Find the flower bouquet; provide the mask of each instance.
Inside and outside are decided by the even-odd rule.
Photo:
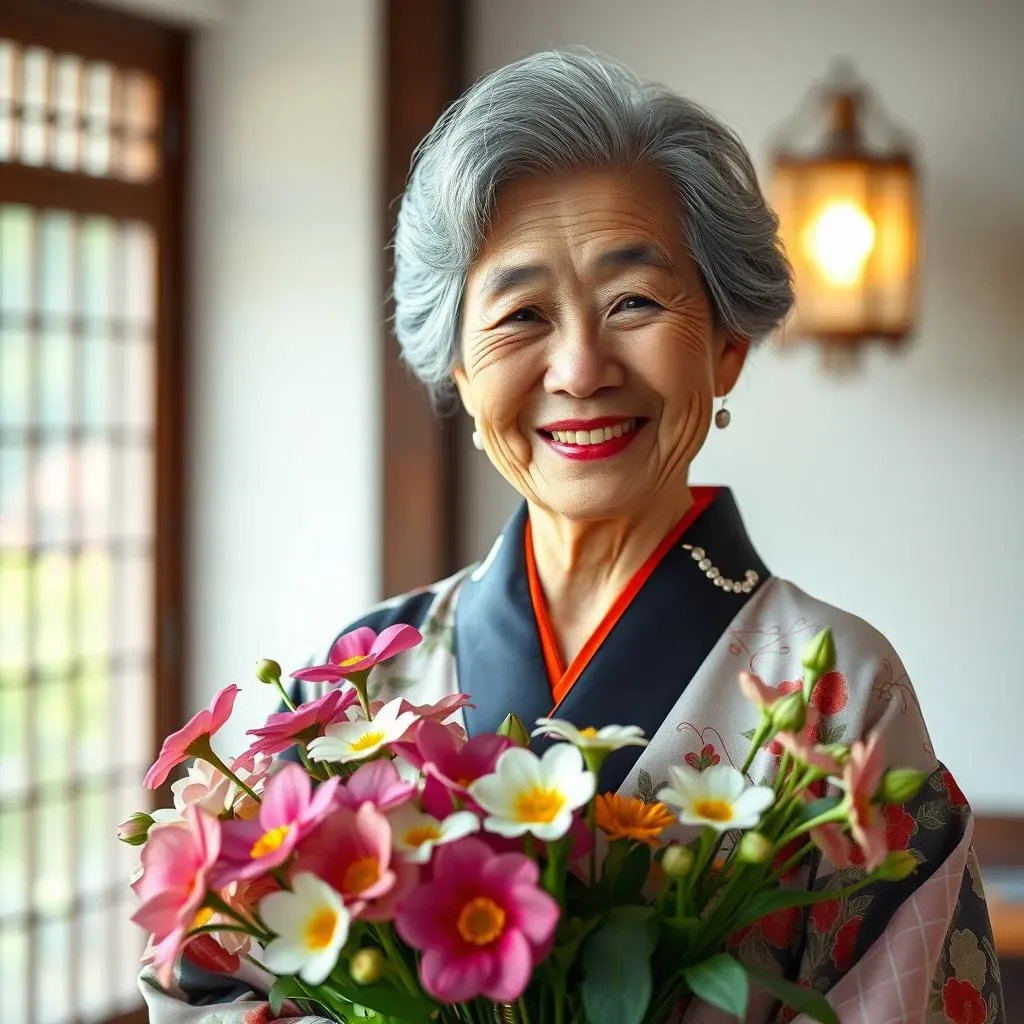
[[[458,694],[428,706],[370,701],[367,682],[374,665],[420,642],[415,628],[395,625],[378,636],[363,628],[336,641],[327,664],[294,673],[298,679],[329,684],[324,696],[296,707],[289,698],[276,662],[259,663],[258,678],[278,688],[287,708],[250,733],[253,744],[230,764],[215,753],[210,740],[230,716],[238,687],[229,686],[164,745],[144,784],[160,788],[176,767],[193,758],[186,777],[173,783],[174,809],[138,814],[121,826],[120,838],[143,848],[133,885],[142,902],[133,919],[153,934],[145,956],[166,986],[179,954],[232,974],[247,961],[263,970],[272,1011],[296,1010],[347,1021],[558,1024],[657,1024],[695,997],[743,1020],[752,982],[818,1022],[838,1019],[823,996],[761,968],[745,965],[726,952],[729,937],[775,911],[843,897],[877,880],[905,878],[917,866],[912,853],[887,851],[880,804],[909,801],[925,777],[910,770],[884,770],[877,737],[847,746],[820,747],[809,740],[814,686],[835,662],[830,632],[821,632],[803,653],[804,687],[784,695],[747,673],[738,682],[759,713],[745,766],[673,767],[654,803],[598,791],[602,761],[616,748],[647,743],[637,727],[582,728],[554,719],[539,719],[534,736],[546,737],[543,753],[533,752],[523,725],[511,715],[497,732],[468,738],[453,718],[469,698]],[[817,847],[838,867],[848,864],[855,843],[866,867],[862,879],[840,891],[814,892],[783,883]],[[775,779],[757,786],[747,776],[757,751],[773,740],[783,751]]]

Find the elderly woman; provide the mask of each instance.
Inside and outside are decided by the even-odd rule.
[[[646,750],[620,750],[607,763],[602,785],[651,800],[670,764],[743,763],[756,714],[736,685],[741,669],[786,689],[802,672],[796,651],[824,624],[834,631],[840,664],[815,689],[820,740],[837,743],[879,730],[889,761],[919,767],[930,779],[910,807],[886,807],[889,846],[913,850],[921,866],[913,877],[840,902],[775,915],[733,941],[740,958],[761,962],[826,993],[843,1022],[1003,1020],[998,971],[971,838],[972,814],[949,772],[935,759],[911,683],[889,643],[865,622],[814,599],[770,571],[754,549],[729,490],[691,486],[689,468],[712,427],[728,427],[724,404],[754,343],[784,320],[793,298],[789,267],[747,153],[732,132],[698,106],[593,55],[563,52],[538,54],[486,76],[443,116],[420,148],[402,203],[395,242],[396,330],[409,366],[436,395],[454,386],[474,425],[474,443],[524,499],[483,562],[417,593],[391,600],[355,624],[378,631],[402,621],[420,627],[426,642],[377,670],[378,697],[400,693],[417,704],[462,692],[473,696],[463,721],[470,734],[496,729],[510,710],[526,723],[553,713],[582,725],[638,723],[653,740]],[[217,1008],[217,1021],[257,1021],[252,997],[186,968],[181,976],[186,1002],[145,985],[155,1021],[182,1023],[209,1019],[209,997],[243,1002]],[[799,881],[836,889],[857,866],[833,866],[819,856]],[[751,1021],[774,1020],[779,1009],[766,997],[749,1012]],[[755,778],[773,771],[777,760],[769,748],[754,765]],[[694,1004],[685,1020],[709,1020],[707,1008]]]

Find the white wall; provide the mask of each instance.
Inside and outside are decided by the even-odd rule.
[[[252,686],[238,706],[236,737],[274,701],[270,692],[252,679],[251,667],[259,657],[274,657],[291,670],[377,599],[379,558],[378,361],[380,330],[378,149],[379,9],[375,0],[248,0],[231,6],[228,18],[202,34],[196,60],[194,249],[195,315],[189,394],[189,704],[192,711],[229,681]]]
[[[759,351],[730,401],[734,424],[724,433],[714,432],[693,473],[696,481],[728,483],[738,495],[755,542],[772,569],[826,600],[862,615],[888,635],[900,651],[921,695],[937,750],[980,809],[1024,811],[1024,785],[1015,766],[1024,727],[1024,681],[1017,663],[1024,618],[1024,547],[1021,508],[1024,503],[1024,332],[1021,327],[1021,274],[1024,267],[1024,134],[1022,130],[1024,5],[1013,0],[965,5],[953,0],[863,0],[853,5],[813,0],[735,0],[720,4],[682,0],[516,0],[475,0],[470,68],[477,73],[551,45],[583,44],[610,54],[712,108],[739,131],[764,171],[769,133],[790,116],[835,55],[850,55],[891,113],[917,135],[924,174],[924,273],[919,335],[903,356],[874,351],[858,376],[838,380],[822,375],[814,352]],[[479,556],[511,506],[512,496],[480,457],[467,447],[467,557]],[[812,502],[802,480],[828,483]]]

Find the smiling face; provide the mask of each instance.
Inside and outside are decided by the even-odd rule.
[[[657,171],[641,168],[525,178],[509,184],[500,194],[488,236],[468,276],[462,315],[461,364],[455,375],[460,394],[498,471],[532,504],[575,520],[634,516],[662,500],[680,504],[686,497],[688,467],[708,435],[714,395],[728,393],[739,374],[748,347],[715,327],[710,304],[683,237],[678,204],[669,184]]]

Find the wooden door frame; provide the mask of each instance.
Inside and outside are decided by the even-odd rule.
[[[382,406],[383,467],[381,581],[385,596],[400,594],[439,579],[455,571],[458,523],[455,434],[450,421],[441,419],[433,409],[425,388],[411,374],[402,362],[392,327],[392,303],[387,297],[383,343]],[[461,93],[464,83],[466,12],[465,0],[388,0],[385,7],[383,115],[384,188],[382,217],[385,252],[383,293],[389,297],[392,273],[390,249],[399,198],[407,178],[414,149],[446,107]]]

